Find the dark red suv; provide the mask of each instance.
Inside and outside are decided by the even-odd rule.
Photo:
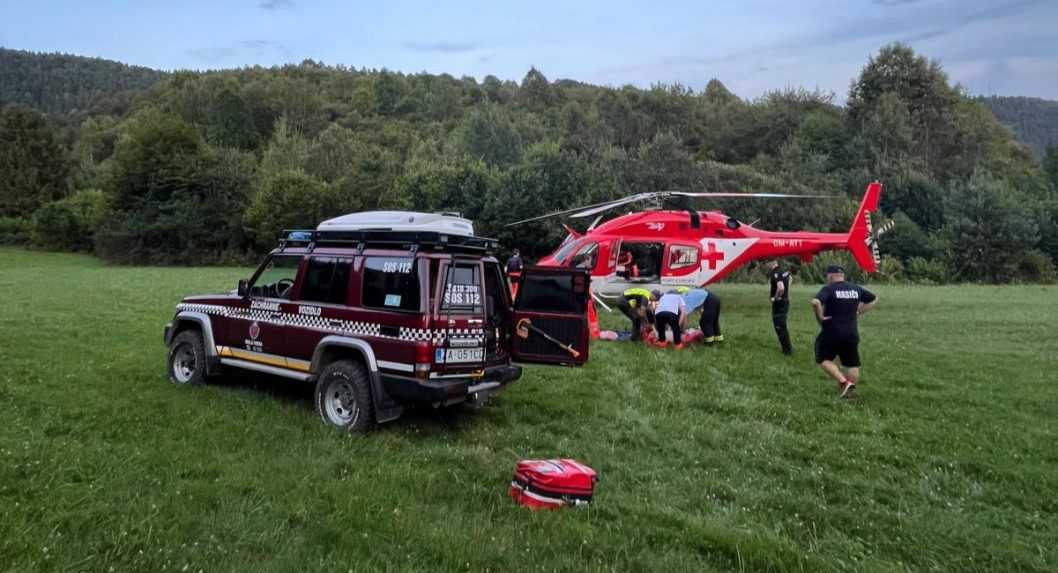
[[[512,362],[579,366],[588,359],[587,310],[589,277],[584,270],[527,267],[519,280],[517,299],[512,302],[510,284],[493,254],[496,241],[474,236],[469,221],[448,215],[395,212],[355,214],[325,222],[317,230],[288,232],[249,280],[240,280],[236,291],[226,294],[194,296],[182,299],[163,336],[169,348],[168,369],[172,382],[197,385],[228,368],[254,371],[315,383],[315,405],[324,421],[356,432],[399,417],[409,401],[439,406],[481,400],[521,376],[521,367]],[[396,221],[381,227],[379,221]]]

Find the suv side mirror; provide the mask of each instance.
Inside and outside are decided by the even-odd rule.
[[[248,281],[245,279],[239,279],[237,289],[237,294],[242,297],[248,296]]]

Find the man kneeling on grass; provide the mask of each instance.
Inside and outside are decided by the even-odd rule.
[[[670,328],[673,334],[673,341],[676,349],[682,349],[681,332],[687,318],[687,308],[683,297],[675,291],[671,291],[662,295],[660,291],[656,290],[651,294],[658,301],[654,317],[659,346],[667,346],[666,327]]]
[[[826,268],[827,283],[811,302],[817,320],[822,327],[815,343],[816,361],[829,376],[836,380],[841,397],[851,399],[860,376],[860,359],[858,351],[859,340],[857,318],[872,309],[878,300],[874,294],[860,286],[845,282],[844,270],[840,266],[832,265]],[[839,357],[845,372],[833,361]]]

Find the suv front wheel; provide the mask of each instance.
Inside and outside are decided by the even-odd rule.
[[[365,432],[371,428],[373,421],[373,411],[368,377],[362,365],[357,362],[349,360],[338,360],[326,366],[320,375],[315,388],[315,400],[317,410],[324,422],[357,433]]]
[[[202,338],[199,332],[192,330],[184,330],[174,338],[169,348],[168,365],[169,378],[173,383],[182,384],[199,385],[205,383],[206,357]]]

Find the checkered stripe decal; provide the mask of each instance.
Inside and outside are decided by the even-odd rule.
[[[428,341],[436,345],[442,345],[447,338],[470,338],[483,343],[485,338],[484,329],[425,329],[400,327],[397,336],[385,335],[381,333],[381,324],[368,322],[343,320],[323,317],[279,312],[261,309],[240,309],[219,305],[183,303],[177,305],[177,311],[200,312],[211,315],[250,320],[283,326],[291,326],[314,329],[339,334],[374,337],[408,341]]]
[[[484,343],[485,337],[484,330],[479,328],[474,329],[451,329],[435,331],[435,337],[434,341],[435,345],[443,344],[446,338],[451,338],[472,339],[480,343]]]
[[[229,311],[234,310],[221,305],[214,305],[187,303],[181,303],[176,306],[177,311],[185,311],[198,312],[215,315],[225,316],[229,315]]]

